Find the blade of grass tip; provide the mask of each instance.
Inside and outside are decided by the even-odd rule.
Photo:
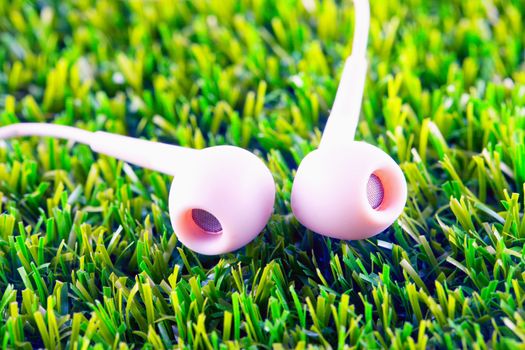
[[[139,286],[139,290],[141,297],[142,300],[146,309],[146,313],[148,325],[150,325],[154,324],[154,317],[155,315],[153,303],[153,298],[150,284],[148,283],[140,283]]]
[[[186,326],[185,321],[183,318],[182,311],[178,296],[176,292],[171,292],[170,295],[170,299],[175,315],[175,317],[177,325],[177,331],[179,339],[186,339],[187,335],[186,334]]]
[[[60,338],[60,334],[56,317],[54,309],[54,305],[55,301],[53,296],[49,296],[47,300],[47,309],[46,314],[49,331],[50,342],[54,349],[61,349]]]
[[[296,312],[297,312],[301,328],[305,329],[306,327],[306,305],[305,305],[301,303],[293,285],[291,285],[289,289],[290,292],[293,300]]]
[[[3,313],[6,308],[10,303],[16,299],[16,295],[17,293],[14,288],[13,285],[8,285],[5,289],[1,299],[0,300],[0,313]]]
[[[148,328],[147,338],[148,342],[152,345],[154,349],[161,349],[161,350],[165,349],[164,345],[161,338],[156,332],[152,325],[151,324]]]
[[[427,293],[429,293],[428,289],[426,285],[418,274],[407,260],[403,259],[400,264],[400,265],[403,269],[414,282]]]
[[[239,294],[235,291],[231,296],[232,304],[232,308],[234,323],[234,339],[237,341],[241,340],[240,339],[241,318],[239,300]]]
[[[463,229],[467,231],[471,231],[474,232],[475,230],[474,224],[472,220],[472,210],[468,207],[464,197],[462,197],[459,201],[455,198],[451,198],[450,203],[450,207],[460,224]]]
[[[33,314],[33,316],[43,342],[44,343],[46,348],[51,349],[55,348],[54,347],[50,340],[50,336],[44,320],[44,318],[41,312],[39,311],[38,311]]]
[[[223,327],[223,342],[230,340],[231,334],[232,323],[233,315],[231,312],[227,311],[224,312]]]
[[[439,159],[444,159],[445,155],[449,154],[449,149],[446,141],[438,127],[434,122],[430,121],[428,123],[428,128],[431,142],[433,146],[438,153]]]

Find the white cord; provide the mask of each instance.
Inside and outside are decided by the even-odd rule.
[[[85,144],[90,145],[93,138],[93,134],[94,133],[77,128],[62,125],[39,123],[21,123],[9,125],[4,127],[0,127],[0,139],[6,139],[25,136],[45,136],[66,139]]]
[[[325,147],[329,146],[338,147],[345,144],[354,139],[355,133],[358,123],[362,102],[367,71],[368,63],[366,56],[367,50],[366,50],[369,32],[370,16],[370,9],[368,0],[354,0],[355,8],[355,24],[353,44],[351,55],[346,59],[343,71],[331,112],[322,136],[320,147]]]
[[[357,55],[366,56],[366,51],[369,33],[370,21],[370,8],[368,0],[354,0],[355,12],[355,21],[354,36],[352,50],[352,55]]]
[[[144,140],[122,135],[114,134],[100,131],[92,132],[86,131],[78,128],[54,124],[32,123],[22,123],[9,125],[4,127],[0,127],[0,140],[17,137],[28,136],[44,136],[64,139],[88,145],[95,152],[103,154],[143,167],[164,173],[173,176],[175,169],[179,169],[180,165],[189,163],[197,150],[189,149],[178,146]]]

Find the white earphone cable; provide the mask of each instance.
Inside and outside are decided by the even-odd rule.
[[[93,138],[93,133],[78,128],[54,124],[36,123],[21,123],[19,124],[14,124],[3,127],[0,127],[0,139],[6,139],[25,136],[44,136],[60,138],[70,140],[88,145],[90,145]]]
[[[355,12],[355,23],[354,36],[352,48],[352,55],[359,55],[366,56],[366,51],[369,33],[370,21],[370,8],[368,0],[354,0]]]
[[[330,145],[337,147],[354,139],[360,113],[366,78],[368,63],[366,56],[370,21],[370,9],[368,0],[354,0],[355,8],[355,25],[352,52],[350,56],[346,59],[345,64],[339,85],[330,115],[324,130],[321,142],[321,148]]]
[[[189,160],[197,150],[189,149],[174,145],[140,139],[127,136],[109,133],[100,131],[92,132],[73,127],[54,124],[34,123],[21,123],[0,127],[0,140],[17,137],[30,136],[38,136],[51,137],[69,140],[88,145],[93,151],[113,157],[127,162],[133,164],[167,174],[174,175],[175,164],[183,164]]]

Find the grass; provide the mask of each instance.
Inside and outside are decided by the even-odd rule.
[[[107,0],[49,1],[0,0],[0,126],[21,121],[51,122],[156,139],[196,148],[229,143],[252,150],[266,161],[275,177],[278,191],[274,215],[263,234],[241,251],[216,257],[198,256],[178,243],[167,216],[169,177],[92,153],[88,147],[51,139],[25,138],[0,145],[0,348],[204,348],[379,348],[404,349],[447,348],[499,349],[516,348],[525,341],[525,73],[524,0],[462,1],[372,0],[372,22],[369,47],[370,67],[357,138],[377,145],[400,162],[408,181],[409,199],[403,214],[389,230],[367,241],[343,242],[322,237],[304,229],[290,213],[290,190],[297,163],[317,145],[338,84],[344,58],[350,53],[354,10],[350,0],[279,0],[113,1]]]

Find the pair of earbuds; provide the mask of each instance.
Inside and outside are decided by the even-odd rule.
[[[180,241],[189,248],[201,254],[212,255],[234,251],[249,243],[264,229],[273,211],[275,196],[275,183],[270,171],[260,159],[249,151],[233,146],[218,146],[197,150],[98,131],[92,132],[66,126],[37,123],[22,123],[0,127],[0,139],[22,136],[46,136],[66,139],[89,145],[93,151],[111,156],[130,163],[174,176],[169,196],[169,207],[171,223]],[[370,17],[369,0],[355,0],[356,25],[352,53],[346,61],[334,103],[318,149],[308,154],[298,167],[292,188],[291,205],[295,217],[307,228],[322,235],[345,240],[365,239],[381,232],[391,225],[403,211],[407,196],[407,184],[401,169],[391,157],[375,146],[354,140],[360,112],[368,64],[366,54]]]

